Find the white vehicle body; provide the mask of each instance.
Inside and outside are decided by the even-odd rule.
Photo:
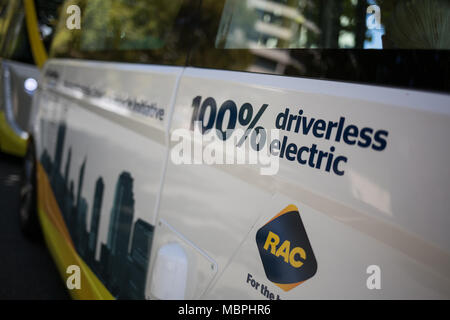
[[[449,298],[449,244],[450,174],[446,160],[450,157],[447,139],[450,135],[449,95],[332,82],[202,69],[51,60],[45,70],[57,70],[61,76],[55,84],[45,80],[38,101],[40,113],[35,135],[40,156],[46,148],[53,158],[59,123],[66,123],[67,131],[60,167],[64,169],[70,149],[72,154],[69,175],[78,189],[78,170],[87,160],[81,196],[91,201],[97,177],[102,176],[106,185],[103,202],[110,204],[102,207],[97,247],[98,260],[101,242],[106,243],[115,182],[120,171],[130,171],[134,178],[135,210],[133,220],[142,219],[156,226],[148,275],[152,273],[158,249],[174,241],[186,249],[188,269],[185,298],[242,298],[259,299],[265,297],[246,282],[249,273],[282,299],[347,298]],[[349,157],[342,177],[282,159],[278,174],[262,177],[256,165],[176,165],[171,162],[170,151],[175,142],[170,139],[171,131],[181,128],[189,129],[192,110],[191,100],[198,95],[215,97],[218,102],[233,99],[239,103],[250,101],[255,105],[270,104],[259,123],[266,128],[272,128],[277,115],[283,108],[301,105],[305,115],[333,120],[343,116],[354,125],[386,129],[389,133],[386,149],[380,152],[293,133],[289,134],[290,141],[302,145],[318,144],[323,150],[335,145],[336,151]],[[255,240],[256,231],[288,204],[294,204],[299,210],[318,263],[317,275],[291,292],[283,292],[266,278]],[[76,85],[104,90],[109,97],[126,93],[128,97],[145,100],[164,109],[164,121],[141,117],[116,105],[107,97],[95,98],[85,94]],[[381,290],[369,290],[365,283],[370,275],[366,271],[370,265],[379,265],[382,274]],[[147,277],[146,296],[151,297],[151,277]],[[91,209],[86,219],[91,222]],[[67,88],[65,81],[74,85]]]
[[[33,131],[37,158],[45,169],[78,253],[114,296],[135,298],[135,293],[121,291],[122,286],[133,284],[133,265],[126,281],[121,279],[125,267],[117,267],[120,256],[144,269],[142,287],[146,299],[450,299],[450,169],[448,165],[450,128],[450,94],[367,84],[181,66],[171,66],[54,58],[47,62],[34,103],[39,112]],[[284,156],[280,156],[281,146],[276,150],[279,167],[274,175],[261,175],[261,164],[175,164],[171,154],[181,141],[172,135],[180,129],[191,130],[194,98],[213,98],[219,107],[230,99],[239,107],[249,102],[256,112],[267,105],[257,124],[266,130],[279,129],[280,143],[286,137]],[[256,240],[258,231],[287,207],[297,208],[316,262],[316,270],[300,285],[284,289],[270,280]],[[139,264],[138,226],[148,234],[148,262]],[[299,263],[299,256],[289,255],[292,248],[277,253],[278,263]],[[324,152],[321,166],[317,157],[310,161],[313,147]],[[280,125],[287,108],[297,118]],[[343,161],[325,168],[331,153]],[[115,237],[111,232],[125,225],[126,231]],[[332,128],[328,131],[315,122],[319,120]],[[299,114],[305,119],[294,130]],[[125,215],[119,205],[130,207]],[[246,130],[238,121],[235,128]]]

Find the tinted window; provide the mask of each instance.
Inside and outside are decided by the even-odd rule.
[[[68,57],[117,61],[138,62],[160,64],[185,65],[188,49],[191,44],[189,29],[192,25],[191,14],[197,7],[197,0],[173,0],[169,1],[159,0],[79,0],[66,2],[66,6],[70,4],[76,4],[81,8],[81,30],[69,30],[66,26],[66,15],[62,15],[54,41],[52,45],[51,55],[55,57]]]
[[[450,0],[315,0],[203,0],[194,43],[195,48],[188,63],[193,66],[324,79],[450,92],[450,83],[447,78],[450,71],[450,21]]]
[[[226,0],[222,13],[215,43],[217,48],[234,48],[238,49],[247,48],[321,48],[344,49],[353,48],[376,49],[390,48],[413,49],[450,49],[450,1],[446,0],[379,0],[375,1],[341,0],[321,0],[317,1],[301,0]]]
[[[164,47],[170,39],[170,28],[174,23],[181,6],[183,0],[159,1],[141,1],[119,0],[91,0],[86,4],[84,17],[83,30],[81,37],[81,49],[85,51],[124,50],[145,50],[160,49]]]
[[[11,18],[10,9],[13,5],[10,5],[8,0],[0,0],[0,56],[2,56],[2,50],[5,38],[6,38],[7,27],[10,22]]]
[[[48,52],[58,23],[58,18],[62,8],[62,4],[64,0],[35,0],[35,4],[36,12],[38,20],[40,33],[45,47]]]
[[[1,53],[3,57],[9,59],[26,63],[33,64],[34,62],[31,51],[28,35],[23,7],[21,5],[21,1],[13,1],[8,3],[8,5],[2,9],[2,13],[0,17],[1,21],[1,33],[0,37]]]

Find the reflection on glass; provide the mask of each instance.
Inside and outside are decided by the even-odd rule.
[[[40,34],[47,51],[49,50],[51,42],[53,38],[59,16],[61,13],[62,5],[64,0],[34,0],[38,21]]]
[[[450,1],[446,0],[313,0],[226,0],[215,42],[216,48],[234,49],[291,48],[375,49],[392,48],[415,49],[450,49]]]
[[[185,30],[179,27],[180,23],[179,16],[191,11],[190,2],[186,5],[186,0],[67,0],[63,9],[63,13],[69,5],[77,5],[81,11],[81,29],[67,29],[65,19],[60,19],[59,23],[50,52],[50,56],[57,57],[86,58],[96,60],[119,61],[165,64],[184,65],[186,61],[186,46],[191,46],[192,42],[179,35]]]
[[[414,49],[450,49],[450,0],[414,0],[392,1],[384,0],[379,2],[384,14],[386,23],[386,35],[383,39],[385,46],[391,48]]]
[[[180,8],[182,0],[160,1],[112,0],[91,0],[87,2],[84,15],[83,28],[84,28],[81,39],[81,50],[140,50],[159,49],[163,47],[167,32],[172,25]]]

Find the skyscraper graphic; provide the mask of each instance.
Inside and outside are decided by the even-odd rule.
[[[55,152],[53,166],[51,174],[51,182],[54,184],[57,177],[60,172],[61,167],[62,155],[64,147],[64,143],[66,131],[66,124],[62,122],[62,123],[59,124],[58,129],[57,136],[57,140],[55,148]]]
[[[128,252],[129,240],[132,226],[134,211],[133,180],[130,173],[124,172],[120,174],[116,186],[113,206],[111,213],[107,245],[110,254],[109,261],[110,267],[109,267],[111,279],[110,286],[111,294],[118,295],[120,288],[124,287],[127,274],[126,269],[126,264]]]
[[[153,240],[154,227],[141,219],[139,219],[134,223],[133,236],[131,246],[131,250],[127,260],[128,278],[127,290],[124,297],[128,299],[145,299],[145,287],[148,265],[150,257],[152,238]]]
[[[73,208],[72,213],[75,216],[71,219],[76,223],[73,227],[74,231],[72,235],[75,245],[78,250],[81,248],[82,234],[82,224],[86,229],[86,220],[87,204],[86,200],[82,198],[81,193],[83,185],[85,167],[86,165],[86,158],[85,158],[80,168],[79,175],[77,191],[76,201],[74,209]],[[84,200],[85,203],[82,203],[82,200]]]
[[[77,215],[76,238],[75,245],[79,254],[83,257],[85,257],[85,252],[87,245],[87,217],[88,205],[86,199],[82,197],[77,208]]]
[[[67,158],[66,163],[64,174],[64,181],[66,185],[66,188],[68,188],[69,179],[69,175],[71,160],[72,148],[69,148],[68,154]]]
[[[101,242],[100,253],[100,259],[98,269],[99,275],[106,287],[110,288],[110,273],[109,269],[110,263],[110,254],[109,249],[108,249],[106,244],[102,243]]]
[[[88,241],[87,255],[88,265],[91,261],[93,266],[95,259],[95,254],[98,236],[99,225],[100,219],[100,214],[102,205],[104,188],[104,184],[103,180],[100,176],[96,182],[96,184],[93,202],[90,230]]]
[[[68,215],[72,206],[73,198],[73,193],[72,195],[72,199],[70,199],[69,179],[69,175],[71,160],[71,148],[69,148],[64,174],[64,179],[63,198],[62,203],[60,203],[59,202],[65,222],[68,223],[69,216]],[[70,208],[69,205],[69,201],[70,203]]]
[[[83,184],[85,167],[86,165],[86,161],[87,159],[85,158],[80,168],[78,184],[77,196],[76,201],[76,205],[78,208],[81,198],[81,192]]]
[[[43,152],[41,156],[41,162],[44,169],[47,173],[50,178],[53,164],[47,149],[44,148]]]
[[[95,260],[97,243],[99,235],[100,218],[105,186],[103,178],[99,177],[96,182],[93,198],[90,228],[87,232],[87,217],[89,204],[82,194],[87,158],[83,160],[78,173],[78,183],[76,193],[73,179],[69,178],[72,156],[72,147],[69,147],[63,174],[61,170],[61,163],[63,156],[64,142],[66,135],[66,124],[61,123],[58,128],[54,158],[52,160],[46,148],[41,155],[41,162],[49,177],[56,199],[69,231],[73,242],[78,253],[97,275],[109,290],[116,298],[137,299],[144,299],[146,278],[150,255],[150,251],[154,232],[154,227],[140,218],[133,224],[135,200],[133,190],[133,178],[129,172],[121,172],[116,183],[110,219],[106,244],[100,243],[100,261]],[[130,245],[130,234],[133,234]]]
[[[65,205],[64,210],[65,208],[65,215],[67,218],[66,223],[70,233],[70,234],[73,240],[74,238],[74,233],[73,229],[75,224],[75,220],[76,214],[75,216],[74,201],[75,197],[74,196],[74,182],[75,181],[71,180],[69,186],[68,196],[67,196]]]

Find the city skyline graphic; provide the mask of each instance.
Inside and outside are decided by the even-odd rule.
[[[74,180],[69,177],[72,158],[72,147],[69,147],[63,173],[61,172],[64,146],[67,130],[66,123],[60,123],[58,127],[54,156],[52,160],[46,148],[41,155],[41,163],[47,173],[58,204],[76,249],[78,253],[108,289],[112,295],[119,299],[144,299],[146,278],[150,255],[151,244],[153,239],[154,227],[145,221],[139,218],[133,224],[135,199],[133,189],[133,178],[130,172],[122,171],[118,176],[115,189],[106,243],[100,243],[99,260],[96,260],[99,234],[101,210],[104,205],[103,197],[106,186],[103,177],[99,176],[96,180],[95,189],[91,204],[82,195],[84,178],[87,161],[86,155],[78,171],[78,181],[76,194],[74,188]],[[87,229],[88,210],[91,210],[90,221],[90,230]]]

